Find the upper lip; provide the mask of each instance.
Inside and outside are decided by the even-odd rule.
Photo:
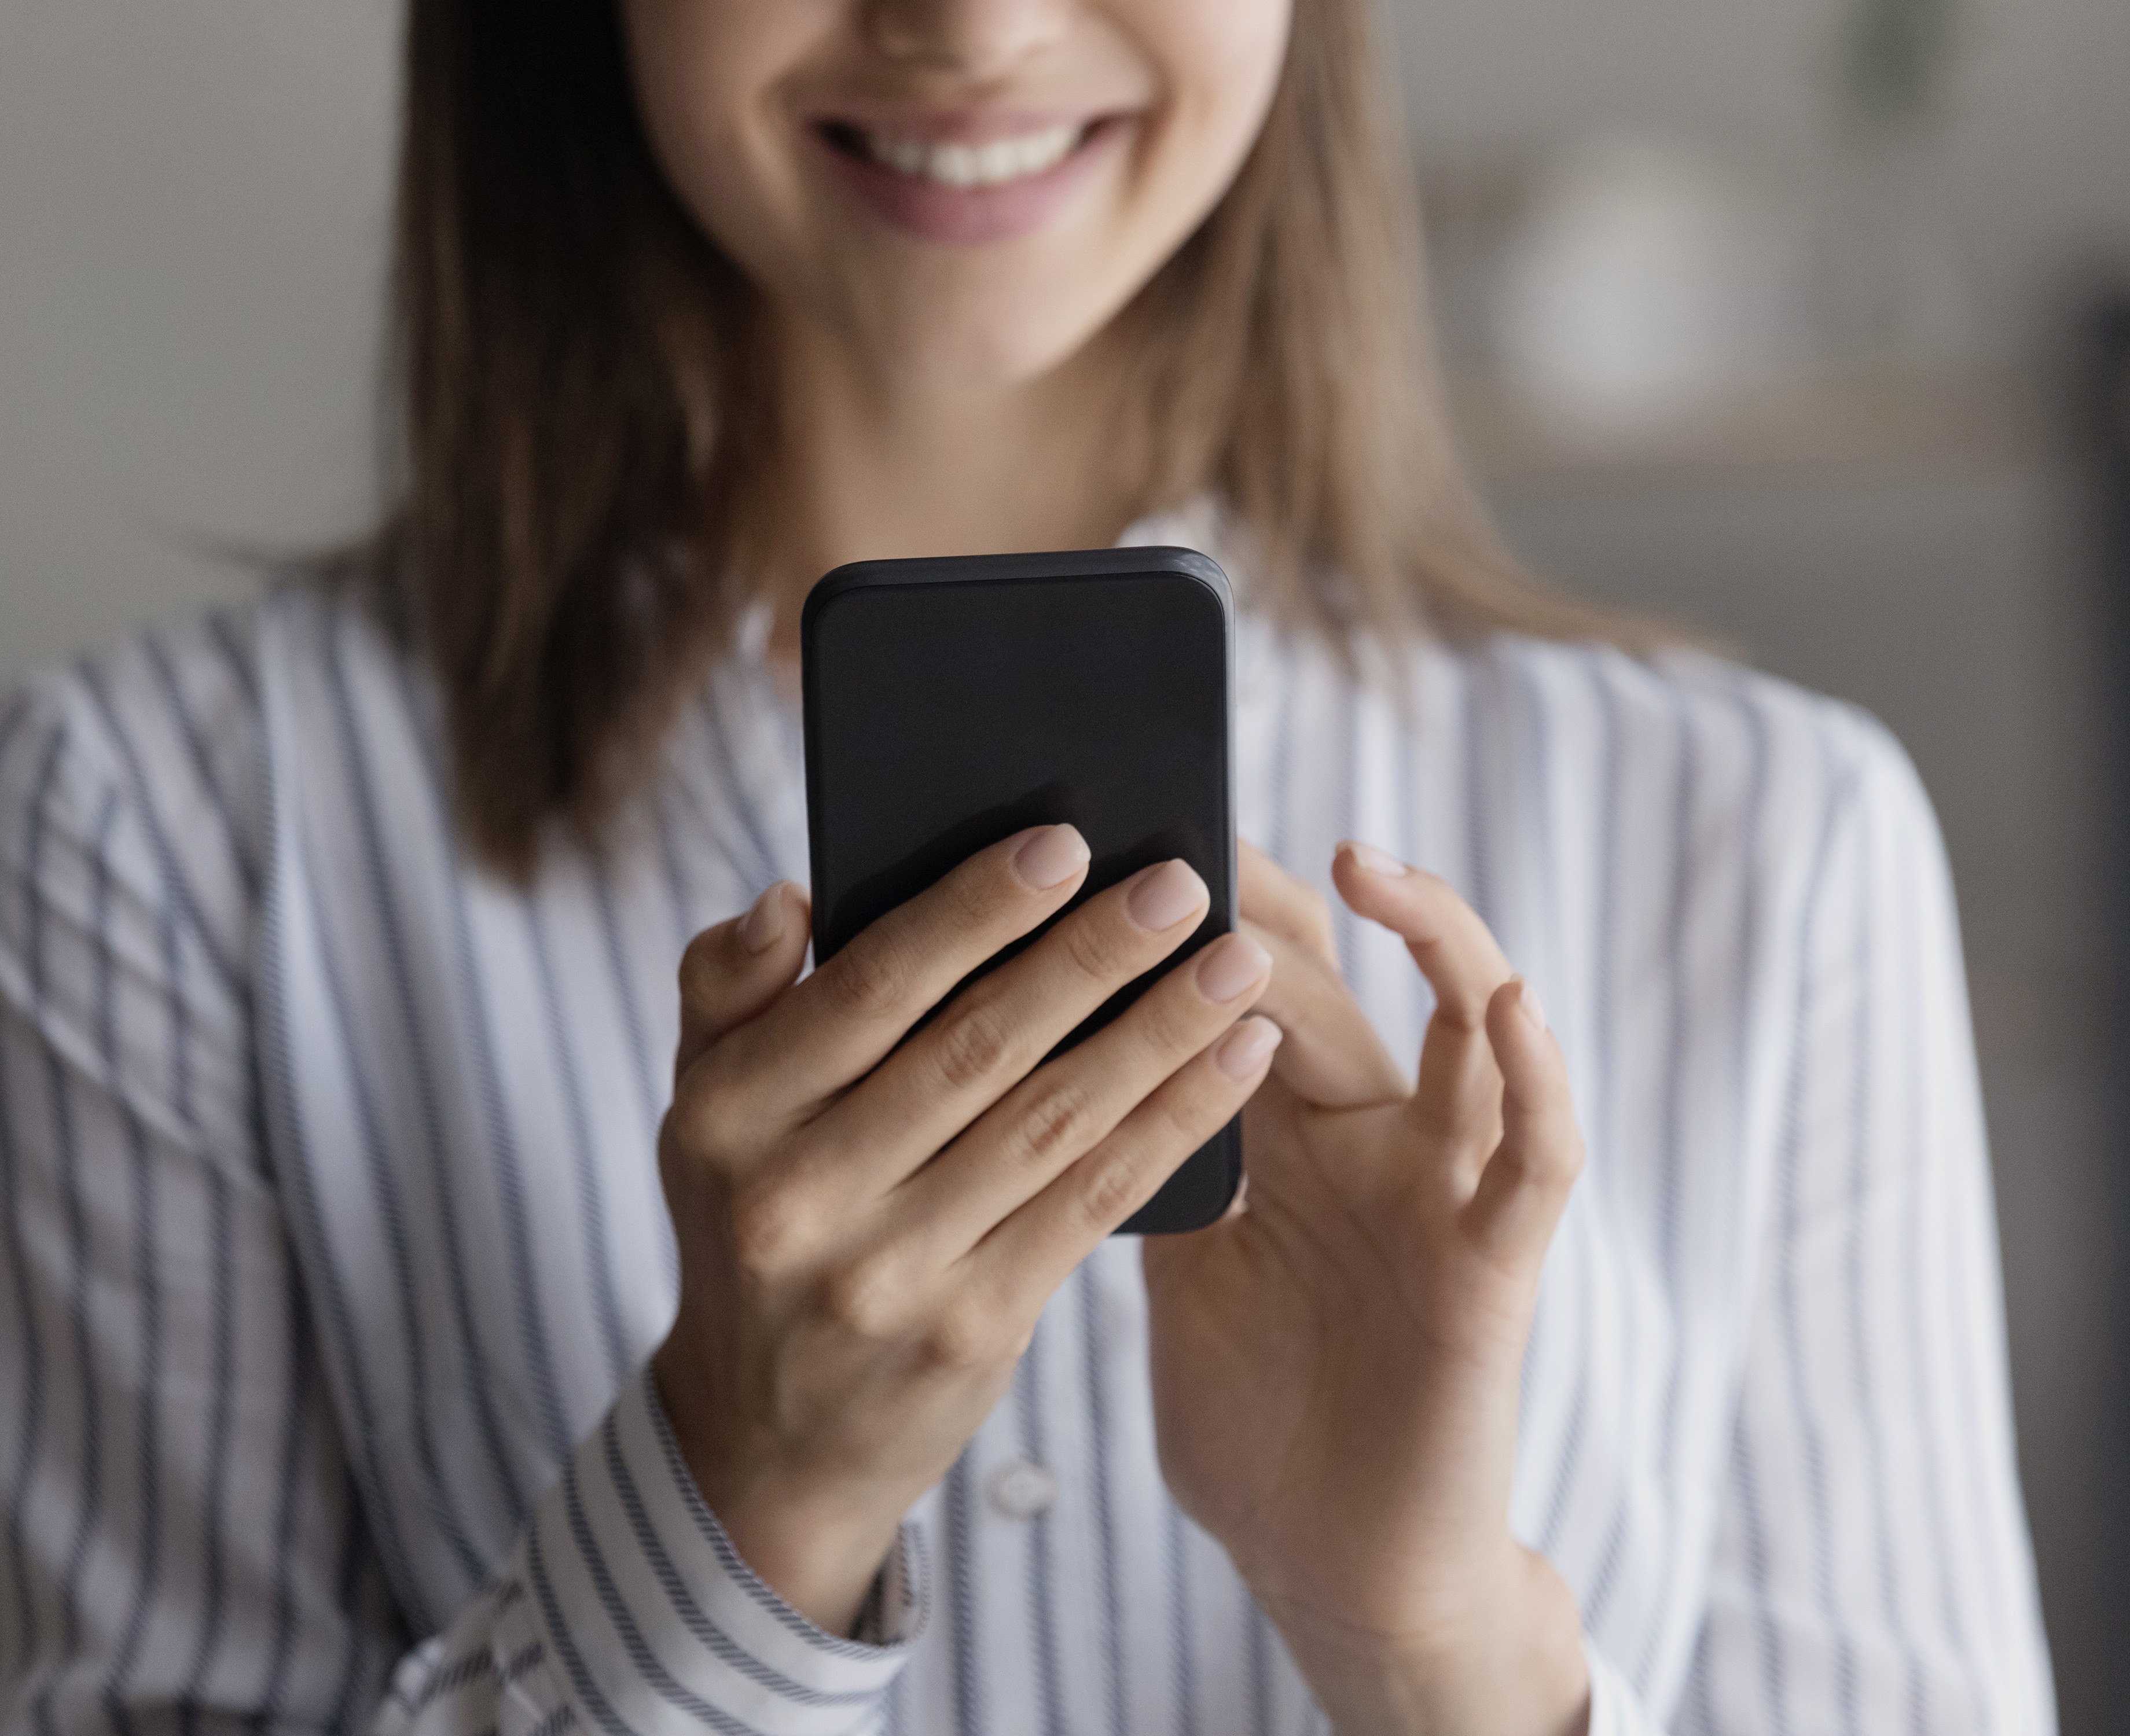
[[[1106,111],[1097,108],[1044,108],[993,107],[925,107],[859,103],[819,112],[813,117],[815,126],[842,128],[889,138],[912,140],[927,144],[956,143],[979,144],[1042,133],[1064,126],[1085,126],[1104,117]]]

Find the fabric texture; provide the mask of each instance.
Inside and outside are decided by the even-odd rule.
[[[523,891],[470,868],[449,828],[434,697],[346,603],[297,586],[36,679],[0,708],[0,1732],[291,1730],[556,1736],[565,1731],[1300,1734],[1324,1722],[1221,1549],[1177,1512],[1157,1470],[1137,1247],[1113,1240],[1058,1292],[1001,1406],[906,1525],[857,1641],[818,1632],[747,1570],[687,1478],[644,1369],[674,1310],[677,1268],[653,1155],[676,1034],[675,973],[685,939],[807,863],[797,718],[744,643],[676,726],[663,777],[600,861],[562,849]],[[1898,746],[1859,713],[1715,661],[1503,639],[1341,661],[1244,613],[1239,644],[1239,804],[1243,834],[1323,887],[1336,841],[1358,835],[1448,877],[1539,990],[1567,1055],[1590,1157],[1550,1257],[1526,1364],[1512,1522],[1578,1595],[1594,1682],[1593,1733],[2047,1732],[2055,1720],[2012,1442],[1991,1193],[1951,886],[1930,807]],[[1397,1053],[1416,1053],[1430,997],[1397,941],[1340,912],[1342,971]],[[1032,1462],[1055,1476],[1046,1508],[997,1497],[1001,1473]],[[1204,517],[1142,526],[1130,540],[1222,547]]]

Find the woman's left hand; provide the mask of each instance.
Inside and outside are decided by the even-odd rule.
[[[1351,909],[1401,934],[1437,996],[1412,1087],[1339,979],[1324,900],[1248,850],[1242,879],[1244,925],[1274,953],[1272,985],[1258,1007],[1287,1031],[1271,1078],[1244,1112],[1249,1194],[1241,1208],[1206,1232],[1145,1242],[1157,1423],[1163,1469],[1180,1505],[1226,1548],[1342,1736],[1457,1731],[1559,1736],[1583,1728],[1590,1692],[1574,1595],[1546,1562],[1515,1541],[1508,1521],[1521,1366],[1544,1257],[1583,1159],[1563,1059],[1537,1005],[1478,917],[1441,880],[1349,843],[1334,861],[1334,880]]]

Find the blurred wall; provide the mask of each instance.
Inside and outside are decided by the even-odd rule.
[[[252,581],[215,546],[300,546],[357,527],[371,506],[375,336],[394,112],[398,7],[336,0],[0,0],[0,676],[203,595],[241,591]]]
[[[1833,45],[1846,0],[1388,0],[1411,135],[1421,154],[1452,159],[1571,140],[1597,130],[1653,131],[1812,181],[1840,172]],[[1977,298],[1984,350],[1999,356],[2029,355],[2049,341],[2062,276],[2099,250],[2130,259],[2130,6],[2123,0],[1963,0],[1957,60],[1944,99],[1937,143],[1942,168],[1931,193]]]

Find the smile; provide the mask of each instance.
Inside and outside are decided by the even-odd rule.
[[[929,141],[842,125],[828,128],[832,143],[848,154],[857,155],[908,177],[960,190],[996,188],[1047,173],[1072,155],[1092,130],[1091,123],[1080,122],[979,143],[955,141]]]
[[[1125,150],[1134,134],[1134,116],[1117,113],[1063,118],[1054,112],[1010,118],[999,115],[932,116],[907,120],[885,114],[817,120],[811,129],[829,164],[853,195],[893,228],[928,243],[991,244],[1030,236],[1044,227]]]

